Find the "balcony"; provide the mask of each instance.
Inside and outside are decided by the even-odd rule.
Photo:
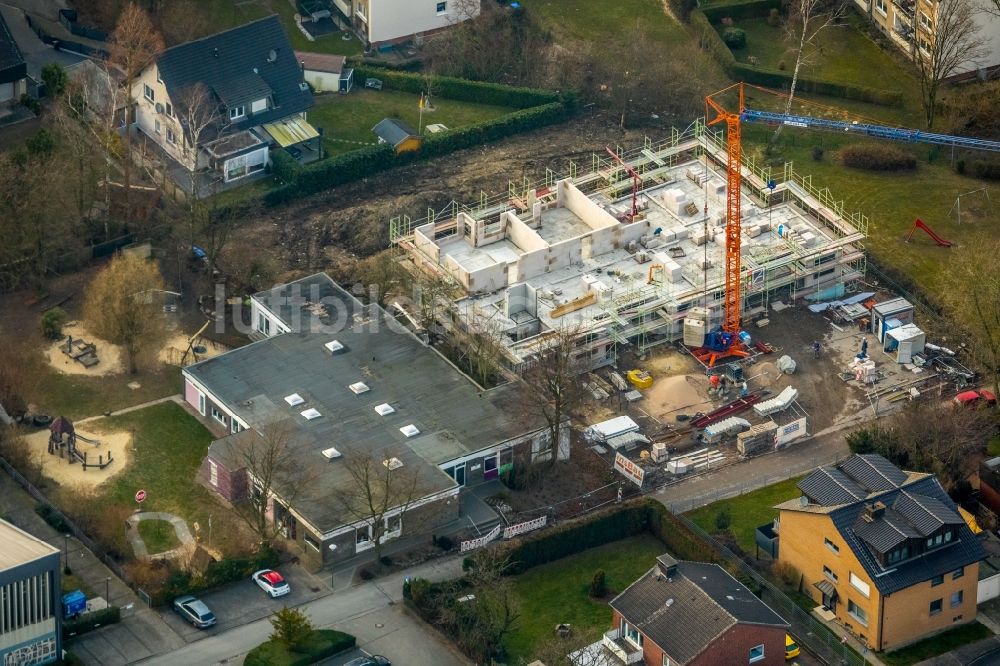
[[[620,629],[615,629],[605,633],[603,637],[602,643],[605,648],[614,655],[624,664],[633,664],[640,663],[643,658],[643,653],[641,649],[637,649],[633,644],[621,637],[621,633]]]
[[[893,0],[892,3],[897,10],[894,14],[903,21],[912,25],[914,17],[915,4],[915,0]]]

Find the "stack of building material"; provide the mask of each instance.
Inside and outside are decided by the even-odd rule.
[[[747,420],[737,417],[731,417],[705,427],[703,434],[703,439],[707,442],[714,443],[726,436],[734,433],[741,432],[746,429],[750,428],[750,424]]]
[[[664,191],[662,197],[664,206],[671,212],[679,215],[688,201],[686,196],[682,189],[675,188],[671,188]]]
[[[592,425],[584,431],[584,435],[590,440],[602,442],[607,442],[610,438],[627,433],[638,432],[639,426],[629,416],[622,416]]]
[[[669,457],[667,445],[665,442],[657,442],[652,445],[651,450],[651,457],[654,463],[664,463]]]
[[[692,307],[685,318],[683,325],[683,345],[690,347],[700,347],[704,345],[707,331],[707,323],[708,313],[706,309],[702,307]]]
[[[788,407],[797,398],[798,392],[794,387],[788,386],[777,396],[768,400],[760,402],[754,405],[754,411],[759,416],[766,416],[770,414],[782,411]]]
[[[797,365],[795,361],[788,355],[784,355],[780,357],[776,363],[777,368],[782,372],[789,375],[794,373]]]
[[[765,452],[774,446],[775,438],[777,430],[777,424],[770,420],[769,422],[752,426],[750,429],[737,435],[737,449],[741,455],[746,456],[756,455]]]
[[[850,371],[853,375],[855,380],[865,384],[874,383],[877,377],[876,363],[869,358],[862,360],[855,357],[850,367]]]
[[[700,246],[706,244],[706,242],[713,240],[714,238],[713,230],[708,230],[703,229],[697,230],[692,234],[692,240],[696,246]]]

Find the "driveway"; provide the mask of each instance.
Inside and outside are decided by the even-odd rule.
[[[41,69],[46,65],[53,62],[60,63],[64,68],[86,59],[82,56],[62,51],[57,51],[41,41],[27,23],[23,10],[9,4],[0,4],[0,9],[14,39],[21,51],[27,66],[28,74],[36,80],[40,81]],[[59,10],[55,8],[54,13]]]
[[[403,576],[423,577],[433,580],[450,579],[461,575],[461,558],[456,557],[432,562],[302,603],[297,607],[306,613],[317,628],[331,628],[356,635],[359,649],[386,656],[394,663],[409,666],[469,666],[470,662],[434,631],[408,612],[401,602]],[[267,617],[272,607],[293,606],[296,582],[292,579],[293,592],[282,599],[270,600],[255,588],[248,590],[241,584],[204,597],[220,618],[222,625],[207,631],[192,630],[183,635],[191,641],[186,647],[141,662],[161,666],[192,664],[206,665],[239,662],[248,651],[265,640],[272,630]],[[224,597],[232,593],[232,603],[242,603],[243,619],[262,614],[261,619],[240,625],[240,619],[220,617],[222,613],[233,611]]]

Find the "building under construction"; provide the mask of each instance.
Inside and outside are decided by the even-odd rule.
[[[561,329],[580,333],[579,358],[585,367],[595,368],[613,363],[622,347],[632,344],[639,353],[658,344],[683,339],[685,321],[702,320],[705,331],[721,323],[725,256],[726,150],[724,137],[699,121],[658,144],[647,139],[642,149],[595,154],[586,168],[572,161],[564,175],[548,170],[543,183],[510,183],[504,196],[482,196],[476,205],[453,204],[418,221],[404,215],[390,220],[390,238],[420,269],[458,284],[465,293],[451,304],[441,322],[501,337],[508,367],[516,370]],[[842,203],[795,172],[790,163],[776,173],[745,158],[742,173],[742,232],[741,255],[743,325],[765,317],[770,301],[838,297],[865,275],[866,216],[846,213]]]

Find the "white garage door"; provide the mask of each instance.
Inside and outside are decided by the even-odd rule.
[[[7,83],[0,84],[0,103],[5,102],[11,100],[14,94],[14,83],[13,82]]]

